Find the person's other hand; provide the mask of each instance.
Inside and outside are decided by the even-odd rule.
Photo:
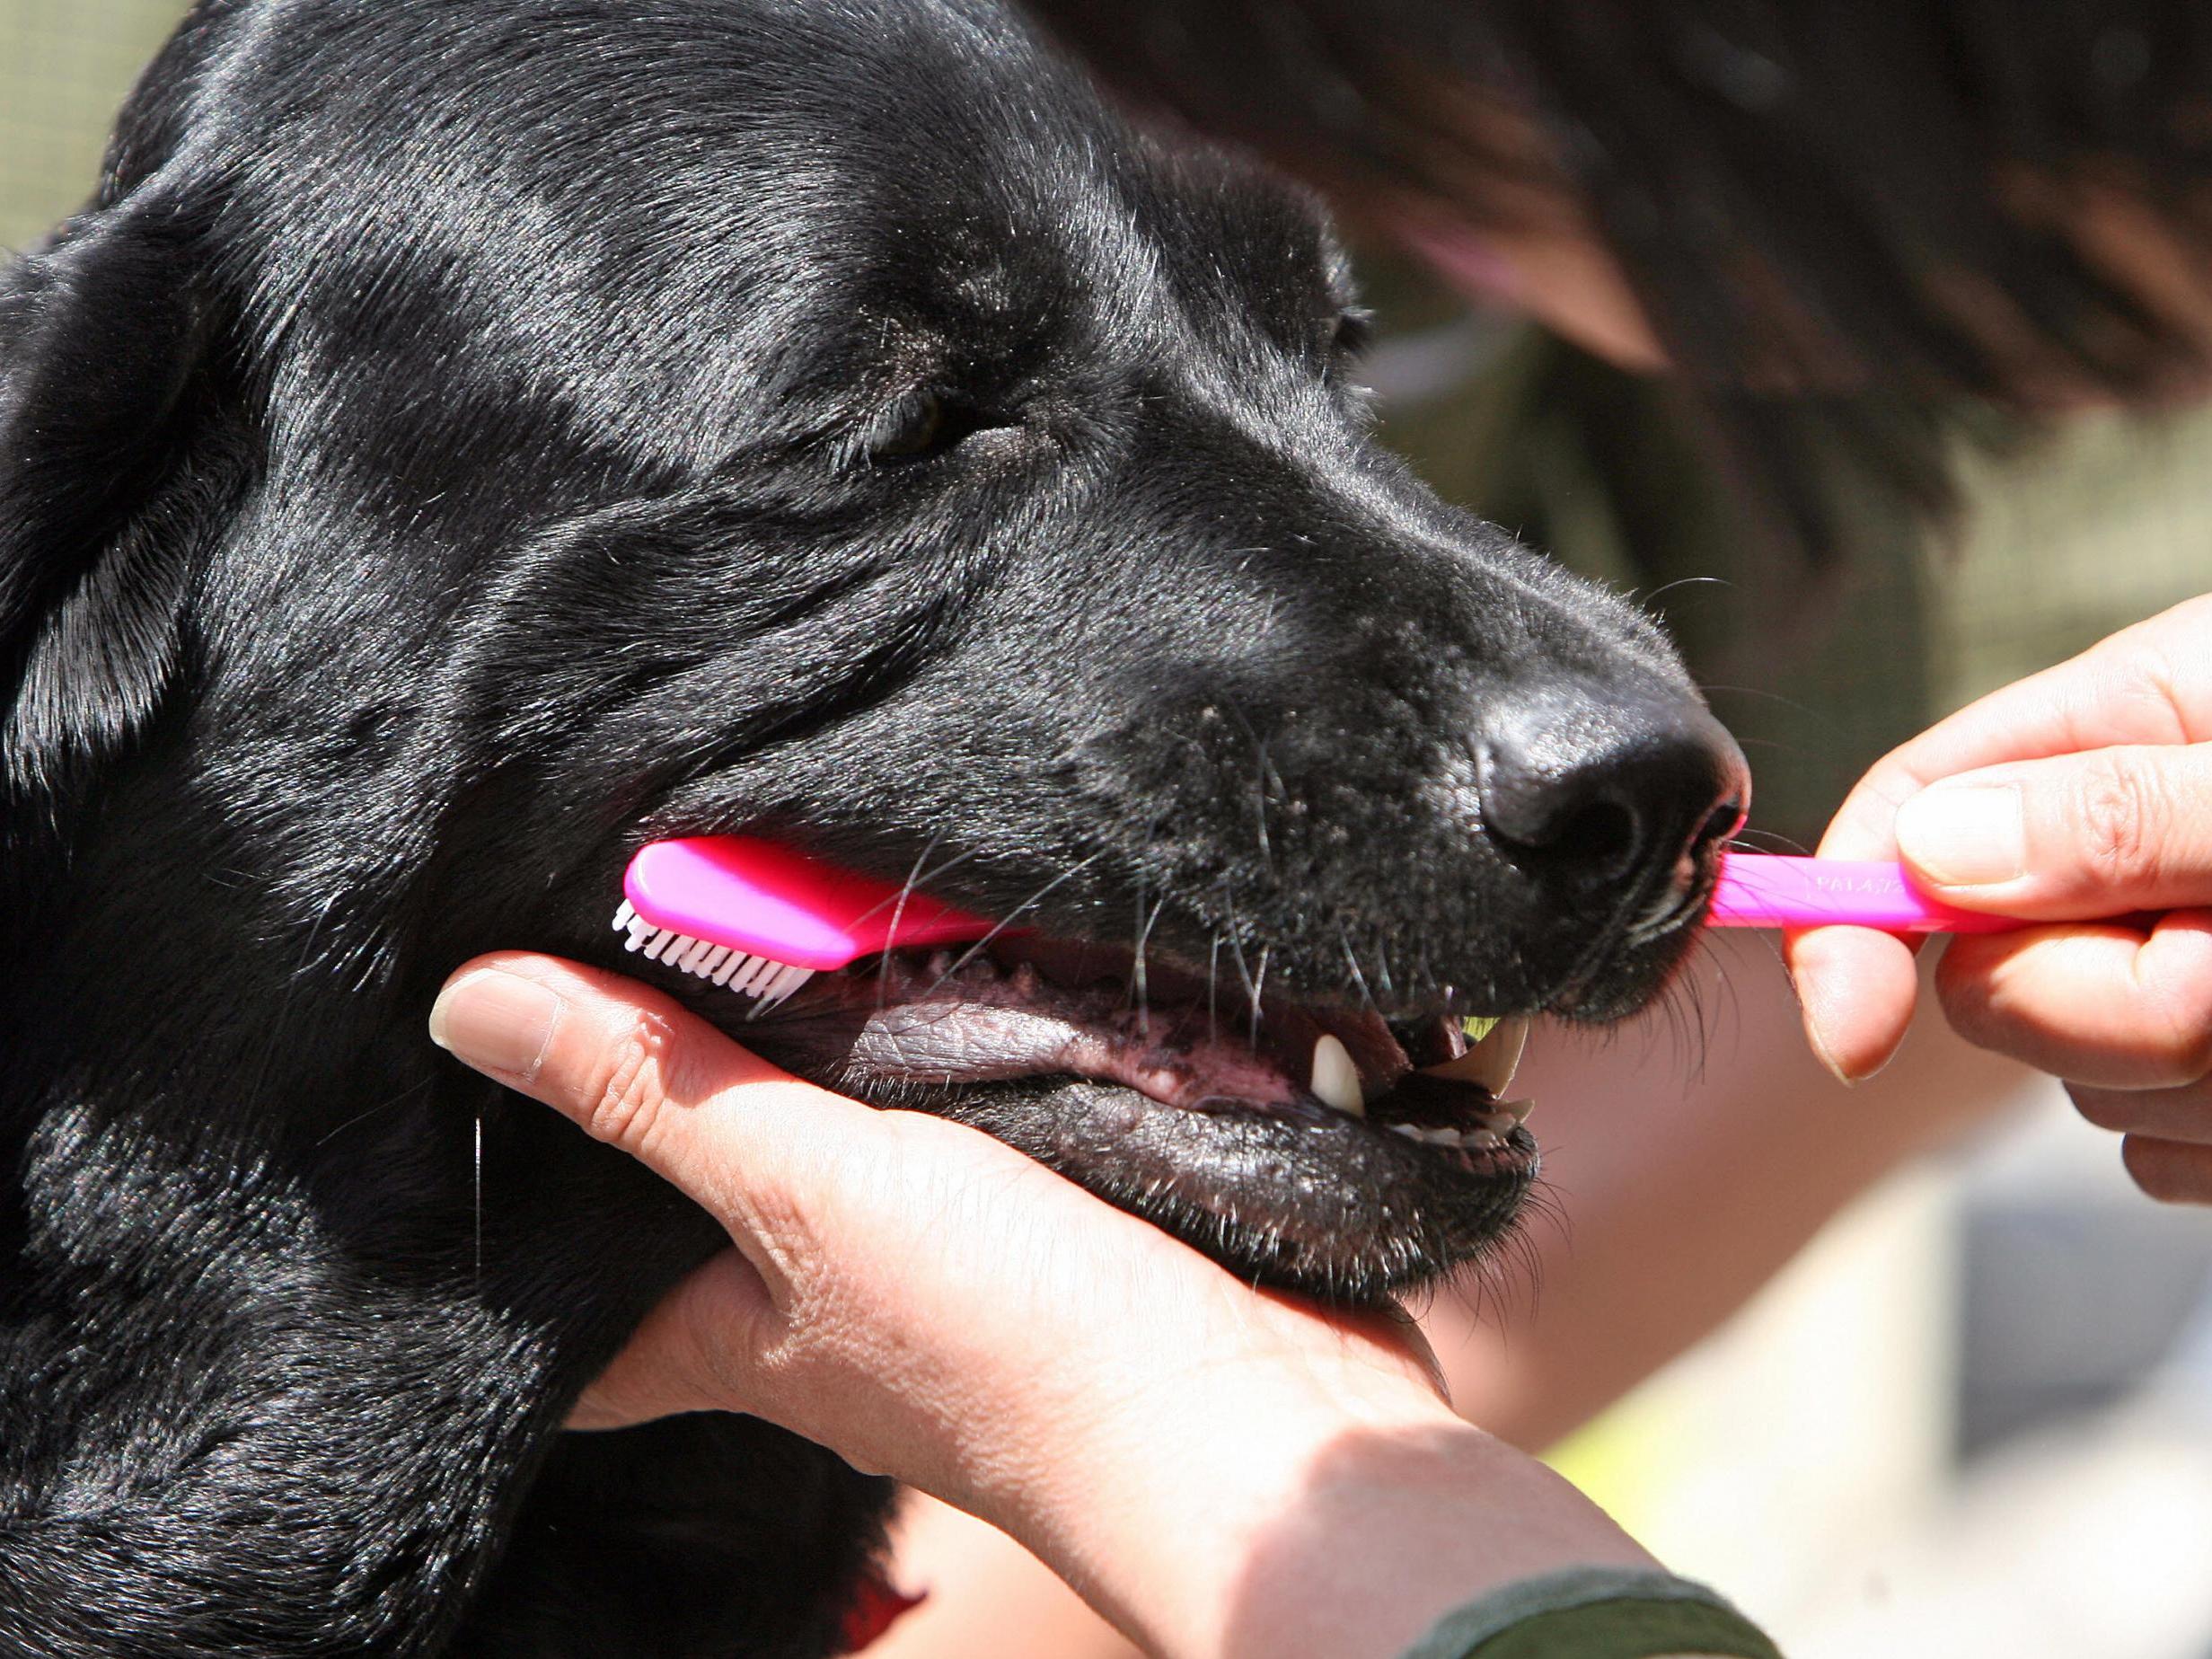
[[[2043,924],[2015,933],[1957,938],[1949,944],[1936,979],[1945,1015],[1966,1037],[2061,1078],[2084,1116],[2123,1134],[2126,1167],[2146,1193],[2167,1201],[2212,1203],[2212,597],[2190,602],[2108,639],[2078,657],[1987,696],[1895,751],[1870,771],[1832,824],[1820,852],[1837,859],[1902,859],[1930,894],[1965,908],[2026,917]],[[1893,936],[1833,926],[1796,934],[1788,947],[1812,1046],[1846,1081],[1870,1076],[1890,1057],[1912,1018],[1915,982],[1909,948]]]
[[[503,955],[471,962],[448,982],[432,1018],[432,1036],[463,1060],[641,1160],[718,1217],[735,1245],[678,1285],[578,1408],[575,1425],[606,1427],[695,1408],[754,1413],[991,1521],[1024,1543],[1150,1652],[1396,1652],[1450,1606],[1491,1585],[1568,1564],[1647,1565],[1649,1558],[1564,1482],[1450,1415],[1424,1346],[1402,1317],[1335,1313],[1252,1289],[1200,1255],[977,1132],[920,1113],[877,1110],[784,1075],[655,991],[553,958]]]

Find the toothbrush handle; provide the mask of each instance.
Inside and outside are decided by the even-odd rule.
[[[1900,864],[1730,853],[1724,861],[1708,922],[1714,927],[1776,928],[1850,924],[1903,933],[1991,933],[2013,931],[2030,924],[2017,919],[1961,910],[1928,897],[1913,886]]]

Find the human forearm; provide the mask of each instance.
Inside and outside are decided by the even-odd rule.
[[[1122,1449],[1110,1433],[1088,1448],[1068,1448],[1056,1490],[1030,1493],[1026,1513],[1003,1518],[1008,1527],[1149,1652],[1180,1659],[1303,1653],[1386,1659],[1403,1652],[1444,1612],[1494,1587],[1575,1565],[1652,1566],[1651,1558],[1582,1494],[1515,1450],[1453,1417],[1433,1397],[1411,1385],[1401,1392],[1225,1375],[1188,1399],[1177,1420],[1145,1425],[1146,1446]]]

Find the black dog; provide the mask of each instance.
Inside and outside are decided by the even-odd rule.
[[[876,1546],[884,1486],[756,1423],[695,1418],[605,1437],[560,1436],[569,1403],[661,1291],[717,1243],[711,1224],[626,1160],[443,1061],[422,1031],[439,980],[479,949],[527,946],[636,967],[607,925],[628,854],[653,835],[748,828],[1033,929],[962,966],[895,957],[819,980],[767,1019],[695,979],[659,976],[776,1060],[870,1099],[966,1118],[1249,1273],[1341,1297],[1374,1297],[1477,1255],[1505,1229],[1534,1169],[1529,1138],[1462,1135],[1488,1097],[1412,1070],[1457,1054],[1459,1014],[1619,1015],[1649,996],[1685,948],[1744,790],[1741,763],[1644,620],[1427,496],[1365,436],[1343,262],[1310,206],[1232,160],[1141,139],[986,0],[203,0],[126,111],[97,203],[0,287],[0,687],[6,694],[0,1089],[0,1649],[43,1654],[824,1655]],[[1328,1037],[1355,1063],[1366,1116],[1323,1105],[1309,1070]]]

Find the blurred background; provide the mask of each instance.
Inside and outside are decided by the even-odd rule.
[[[1843,1215],[1741,1314],[1552,1454],[1672,1566],[1724,1587],[1800,1658],[2212,1659],[2212,1215],[2154,1207],[2120,1174],[2116,1143],[2076,1120],[2052,1084],[1981,1069],[1982,1103],[1929,1099],[1928,1109],[1979,1124],[1964,1148],[1890,1178]],[[1445,491],[1585,569],[1654,599],[1759,771],[1758,830],[1780,846],[1807,843],[1866,761],[1955,705],[2206,587],[2212,547],[2212,418],[2080,417],[2061,434],[1961,447],[1966,510],[1940,534],[1868,499],[1844,575],[1808,586],[1777,613],[1767,584],[1735,579],[1755,538],[1731,523],[1662,390],[1589,359],[1511,318],[1480,314],[1382,259],[1370,270],[1385,335],[1371,366],[1390,439]],[[111,113],[182,8],[177,0],[0,0],[0,244],[25,250],[90,195]],[[1723,956],[1695,1035],[1653,1036],[1641,1054],[1638,1111],[1667,1112],[1741,1064],[1745,1027],[1789,1019],[1786,992],[1771,955],[1740,948]],[[1773,1111],[1799,1104],[1777,1084]]]

